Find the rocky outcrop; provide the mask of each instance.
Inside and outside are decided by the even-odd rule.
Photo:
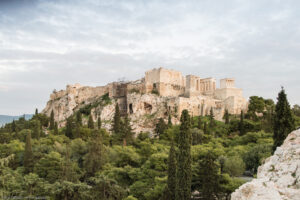
[[[232,200],[300,200],[300,130],[297,130],[289,134],[289,135],[284,142],[284,144],[276,149],[274,155],[268,158],[263,165],[258,168],[257,179],[255,179],[250,182],[243,185],[237,190],[232,194]]]

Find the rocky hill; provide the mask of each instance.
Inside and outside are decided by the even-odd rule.
[[[232,200],[300,200],[300,130],[297,130],[289,134],[289,135],[284,142],[284,144],[276,149],[274,155],[268,158],[263,165],[258,168],[257,179],[255,179],[250,182],[243,185],[236,191],[232,195]]]
[[[109,129],[114,112],[115,103],[118,103],[122,115],[128,114],[136,133],[143,131],[147,131],[152,132],[157,119],[160,118],[168,119],[169,114],[172,118],[172,122],[176,124],[179,120],[181,112],[186,109],[194,116],[203,116],[208,115],[212,109],[215,120],[222,120],[226,108],[230,114],[240,114],[242,110],[247,110],[248,103],[242,94],[242,89],[236,88],[234,84],[234,79],[225,78],[220,80],[220,88],[216,88],[216,80],[213,78],[200,78],[199,76],[191,75],[183,76],[180,72],[160,68],[147,71],[144,77],[136,81],[124,82],[122,81],[110,83],[104,86],[93,87],[83,86],[79,84],[67,85],[66,90],[55,91],[50,95],[50,99],[42,113],[49,116],[52,111],[54,112],[55,121],[62,127],[65,123],[67,118],[77,112],[81,112],[86,115],[92,114],[95,122],[100,116],[105,128]]]

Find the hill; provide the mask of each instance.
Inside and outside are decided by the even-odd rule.
[[[18,116],[2,115],[0,115],[0,126],[2,126],[13,121],[13,120],[17,120],[22,117],[24,116],[24,115]],[[25,119],[27,120],[31,119],[33,115],[31,114],[25,114],[25,115]]]

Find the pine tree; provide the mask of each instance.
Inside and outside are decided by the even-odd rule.
[[[66,136],[70,138],[71,139],[75,138],[74,137],[73,132],[74,125],[73,127],[73,120],[72,116],[68,118],[66,124]]]
[[[76,123],[80,125],[78,126],[82,126],[82,116],[81,112],[78,111],[76,114]]]
[[[118,102],[115,107],[115,114],[113,120],[112,126],[112,130],[114,134],[120,134],[121,132],[121,119],[119,107]]]
[[[35,114],[36,115],[38,115],[38,109],[36,107]]]
[[[33,137],[34,138],[39,140],[40,139],[41,125],[39,120],[35,120],[34,124]]]
[[[88,124],[88,128],[93,129],[94,129],[94,123],[93,119],[92,114],[89,115]]]
[[[176,154],[175,150],[174,143],[172,142],[169,154],[168,163],[168,172],[167,189],[167,199],[171,200],[175,200],[177,188],[176,189],[177,184],[177,180],[176,173],[177,169],[176,168]]]
[[[239,131],[241,136],[245,134],[244,118],[244,113],[242,109],[240,116],[239,129]]]
[[[102,125],[101,118],[99,115],[97,122],[98,130],[100,130]]]
[[[34,163],[33,162],[33,156],[31,140],[31,133],[29,132],[26,137],[25,151],[24,154],[24,164],[25,172],[26,174],[32,172],[33,170]]]
[[[198,129],[202,129],[202,123],[201,116],[198,116],[198,120],[197,127]]]
[[[171,127],[172,125],[172,119],[170,114],[169,113],[168,120],[168,127]]]
[[[197,170],[194,179],[194,187],[200,192],[203,199],[208,200],[215,200],[218,192],[220,191],[220,181],[219,170],[220,168],[216,161],[216,155],[214,155],[210,150],[209,152],[205,154],[202,158],[199,159]]]
[[[229,124],[229,114],[228,109],[225,109],[225,112],[223,118],[225,120],[225,124]]]
[[[282,88],[278,95],[277,99],[277,103],[275,108],[274,125],[274,133],[273,138],[274,142],[273,147],[273,151],[275,151],[277,146],[281,146],[283,142],[289,133],[295,129],[295,120],[292,114],[292,113],[284,88]]]
[[[178,185],[176,197],[176,200],[186,200],[191,198],[191,180],[192,176],[191,165],[191,142],[190,121],[190,117],[187,110],[183,110],[182,113],[180,121],[181,121],[179,138],[178,141],[178,147],[179,149],[177,175]]]
[[[54,130],[54,134],[57,135],[59,134],[58,129],[58,124],[59,123],[55,122]]]
[[[54,116],[54,112],[52,109],[50,116],[50,128],[49,126],[50,130],[53,130],[54,128],[54,122],[55,124]]]

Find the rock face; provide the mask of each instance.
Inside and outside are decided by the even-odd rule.
[[[250,182],[243,185],[237,190],[232,194],[232,200],[299,200],[300,198],[300,130],[297,130],[289,134],[289,135],[284,142],[284,144],[276,149],[274,155],[268,158],[263,165],[258,168],[257,179],[255,179]]]

